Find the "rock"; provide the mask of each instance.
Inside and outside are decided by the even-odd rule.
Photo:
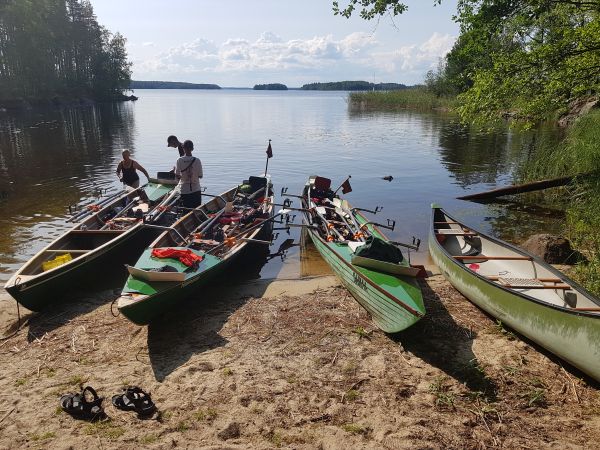
[[[584,259],[580,253],[572,249],[569,241],[562,237],[549,234],[537,234],[530,237],[522,244],[523,249],[541,258],[546,262],[552,264],[573,264]]]
[[[590,110],[599,106],[599,99],[593,96],[591,97],[583,97],[573,100],[568,106],[568,112],[561,117],[558,121],[558,125],[561,127],[565,127],[570,125],[572,123],[578,118],[588,113]]]
[[[223,440],[227,440],[236,438],[240,436],[240,427],[238,423],[236,422],[232,422],[224,429],[217,434],[218,437]]]

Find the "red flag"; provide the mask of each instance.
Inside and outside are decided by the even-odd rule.
[[[353,191],[352,190],[350,183],[349,178],[345,180],[341,187],[343,195],[344,194],[345,194]]]
[[[267,158],[269,158],[273,157],[273,154],[271,145],[271,141],[269,139],[269,142],[267,150],[266,149]]]

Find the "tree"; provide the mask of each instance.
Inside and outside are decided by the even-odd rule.
[[[70,97],[91,96],[98,98],[113,98],[129,87],[130,67],[125,48],[125,39],[119,34],[114,35],[97,23],[90,0],[0,0],[0,99],[7,100],[19,98],[48,99],[58,96]]]

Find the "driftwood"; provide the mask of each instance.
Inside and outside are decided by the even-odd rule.
[[[572,182],[576,177],[582,175],[574,175],[565,177],[543,180],[500,188],[495,189],[479,193],[458,197],[456,199],[465,200],[484,200],[509,195],[535,191],[555,187],[566,185]]]

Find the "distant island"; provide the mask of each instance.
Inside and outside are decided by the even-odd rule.
[[[365,81],[342,81],[338,82],[312,83],[302,85],[300,89],[305,90],[340,91],[365,91],[372,90],[381,91],[400,90],[409,88],[405,85],[396,83],[380,83],[376,84]]]
[[[268,84],[258,84],[253,87],[254,90],[288,90],[288,88],[286,85],[279,83],[272,83]]]
[[[221,87],[215,84],[202,84],[183,82],[155,81],[140,81],[132,80],[130,84],[130,89],[134,90],[135,89],[221,89]]]

